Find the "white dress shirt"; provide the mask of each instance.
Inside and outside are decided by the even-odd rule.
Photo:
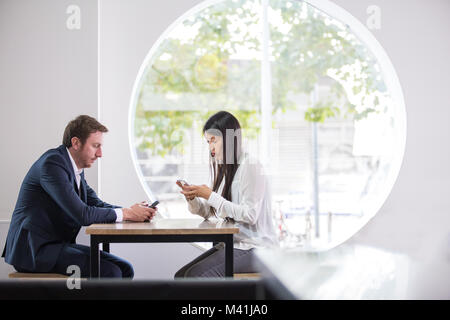
[[[80,189],[81,173],[82,173],[84,169],[78,169],[78,168],[67,147],[66,148],[67,152],[71,161],[76,179],[76,181],[79,193],[80,193]],[[123,213],[122,209],[118,208],[117,208],[113,210],[115,210],[117,218],[116,217],[116,222],[121,222],[123,219]]]
[[[216,209],[216,214],[218,218],[232,218],[236,222],[236,226],[240,228],[240,232],[234,236],[234,248],[246,250],[257,247],[267,247],[278,246],[278,241],[272,218],[271,203],[271,189],[266,175],[264,174],[262,165],[256,160],[243,153],[239,161],[240,164],[235,174],[231,187],[231,201],[225,200],[221,195],[225,183],[225,179],[223,179],[217,193],[213,191],[207,201],[197,197],[192,200],[188,201],[188,208],[191,213],[199,215],[205,218],[209,218],[212,214],[210,210],[211,206]]]

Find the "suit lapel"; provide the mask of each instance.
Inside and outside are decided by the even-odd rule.
[[[80,197],[83,202],[87,203],[87,196],[84,177],[84,170],[81,174],[80,188],[78,190],[77,182],[76,184],[76,179],[71,160],[70,160],[67,149],[64,145],[60,145],[57,149],[63,156],[65,160],[66,164],[66,168],[67,168],[70,174],[74,188],[75,191]]]
[[[73,167],[70,159],[68,153],[67,148],[63,145],[62,145],[57,148],[57,149],[62,155],[65,161],[65,165],[68,170],[69,171],[72,178],[75,179],[75,175],[73,171]]]
[[[63,145],[61,145],[56,149],[62,154],[64,159],[65,159],[65,165],[70,175],[75,190],[78,195],[79,193],[78,188],[76,183],[76,179],[72,164],[68,154],[67,148]]]

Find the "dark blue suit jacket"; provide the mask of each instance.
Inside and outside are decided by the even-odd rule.
[[[114,209],[119,207],[105,203],[99,199],[93,189],[88,186],[84,178],[85,173],[81,174],[80,191],[79,196],[73,167],[65,146],[61,144],[58,148],[48,150],[33,164],[23,181],[12,217],[4,250],[2,255],[7,263],[34,272],[49,272],[55,264],[61,249],[65,243],[74,243],[81,226],[87,226],[94,223],[113,223],[117,218]]]

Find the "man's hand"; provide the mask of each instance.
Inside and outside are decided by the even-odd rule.
[[[124,208],[123,211],[123,220],[139,222],[150,221],[155,215],[157,211],[157,208],[152,208],[144,206],[141,204],[135,204],[129,208]]]

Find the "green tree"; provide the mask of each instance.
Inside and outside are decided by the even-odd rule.
[[[158,49],[147,67],[140,90],[136,108],[135,136],[139,149],[150,151],[154,155],[164,156],[171,153],[178,154],[183,152],[183,137],[178,133],[191,128],[196,120],[205,121],[208,116],[220,109],[226,108],[236,114],[245,129],[255,136],[259,130],[260,116],[260,63],[261,41],[258,27],[261,22],[260,7],[262,2],[255,0],[227,0],[207,8],[184,21],[178,29],[178,35],[169,36]],[[380,97],[386,90],[377,70],[375,60],[360,41],[344,25],[301,1],[270,0],[271,16],[270,25],[273,113],[297,108],[296,102],[291,100],[290,95],[302,93],[310,95],[321,79],[332,78],[329,94],[312,103],[305,113],[305,121],[321,123],[332,117],[351,117],[358,120],[377,110]],[[349,102],[343,85],[353,83],[352,93],[359,98]],[[234,58],[243,51],[248,52],[245,59]],[[349,72],[350,66],[358,66],[358,72]],[[374,96],[372,103],[366,99]]]

